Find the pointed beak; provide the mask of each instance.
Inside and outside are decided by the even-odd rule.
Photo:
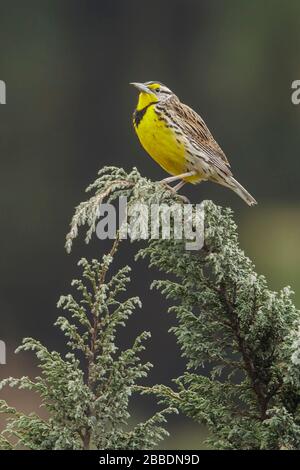
[[[129,84],[132,85],[137,88],[140,92],[147,93],[151,93],[147,86],[142,83],[132,82]]]

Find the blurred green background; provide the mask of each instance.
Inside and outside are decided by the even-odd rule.
[[[194,0],[147,1],[46,0],[40,1],[0,0],[0,78],[7,84],[7,104],[0,106],[1,269],[0,300],[1,323],[0,337],[7,344],[7,365],[0,366],[1,377],[35,373],[35,363],[30,355],[14,356],[13,351],[24,336],[35,336],[52,348],[63,348],[62,336],[51,326],[58,315],[55,305],[60,294],[69,292],[70,279],[77,274],[76,261],[80,256],[100,256],[108,246],[95,239],[88,248],[78,240],[71,256],[64,254],[64,239],[74,207],[85,198],[84,189],[95,177],[98,169],[107,164],[118,165],[130,169],[133,165],[150,178],[161,179],[165,174],[142,150],[132,129],[131,116],[137,98],[135,90],[127,84],[132,81],[159,80],[168,85],[181,99],[200,113],[231,161],[235,176],[258,199],[258,206],[250,209],[230,191],[209,183],[194,187],[185,187],[183,192],[194,202],[212,198],[216,203],[233,207],[240,228],[241,244],[256,265],[258,271],[268,277],[271,288],[277,289],[288,284],[296,291],[295,302],[300,304],[300,187],[299,183],[300,163],[300,107],[291,103],[291,82],[300,78],[300,2],[296,0],[251,0]],[[174,321],[166,312],[168,306],[158,293],[152,292],[150,302],[148,291],[150,282],[157,274],[140,261],[135,265],[132,259],[137,246],[127,246],[119,255],[118,264],[134,264],[134,277],[130,291],[145,300],[144,308],[134,316],[121,339],[123,345],[129,344],[135,334],[144,329],[152,331],[152,338],[144,357],[155,364],[147,383],[168,382],[183,371],[184,365],[174,339],[167,331]],[[170,448],[201,448],[205,431],[179,416],[170,420],[169,429],[173,436],[163,444]],[[10,402],[28,410],[37,405],[29,394],[9,392]],[[148,416],[155,407],[154,401],[145,398],[133,404],[137,416]]]

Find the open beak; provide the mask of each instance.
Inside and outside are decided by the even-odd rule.
[[[132,85],[137,88],[140,92],[147,93],[151,93],[147,86],[142,83],[132,82],[129,84]]]

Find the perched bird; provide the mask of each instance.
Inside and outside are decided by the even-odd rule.
[[[171,176],[162,181],[168,183],[175,181],[180,182],[172,188],[176,191],[188,182],[195,184],[209,180],[229,188],[237,194],[250,206],[256,204],[255,200],[238,181],[233,178],[229,163],[224,153],[213,137],[202,118],[191,108],[180,102],[179,98],[168,88],[160,82],[149,81],[144,83],[132,83],[140,92],[137,106],[133,115],[134,128],[143,147],[158,164]]]

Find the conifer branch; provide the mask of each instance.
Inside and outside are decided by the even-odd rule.
[[[185,240],[152,240],[145,249],[140,251],[137,257],[148,258],[150,266],[155,266],[168,276],[176,277],[177,281],[165,280],[152,283],[168,298],[178,304],[170,309],[177,317],[177,325],[171,328],[187,362],[187,370],[183,376],[175,380],[177,391],[161,385],[150,388],[141,388],[142,393],[154,393],[167,405],[178,407],[180,411],[198,421],[208,425],[212,433],[211,444],[218,448],[239,449],[257,449],[300,448],[300,422],[299,325],[299,312],[292,303],[290,287],[277,293],[269,290],[265,278],[255,272],[254,265],[239,247],[237,229],[232,217],[232,210],[219,208],[209,201],[205,201],[205,244],[199,252],[190,252],[185,250]],[[154,201],[165,202],[171,205],[179,201],[175,194],[141,177],[135,169],[127,175],[121,170],[106,168],[92,187],[98,193],[110,185],[120,170],[124,179],[132,184],[130,191],[116,188],[116,196],[127,195],[130,202],[141,199],[149,205]],[[92,217],[84,219],[88,226],[88,233],[94,229],[97,218]],[[203,366],[211,368],[210,377],[203,375],[200,371]],[[78,227],[75,223],[71,228],[68,240],[72,239]]]
[[[11,415],[7,427],[0,437],[0,445],[4,448],[14,447],[11,438],[17,438],[18,444],[32,449],[151,448],[166,435],[163,425],[167,413],[179,411],[197,422],[206,424],[210,431],[209,445],[219,449],[300,449],[300,315],[292,301],[292,290],[287,287],[278,292],[271,291],[264,276],[258,275],[252,262],[239,247],[237,229],[231,210],[218,207],[210,201],[204,201],[205,216],[204,245],[199,251],[186,251],[186,239],[151,240],[146,247],[138,252],[137,259],[145,259],[164,274],[164,279],[152,282],[172,304],[169,311],[176,317],[172,329],[187,365],[183,375],[175,379],[173,388],[162,384],[149,387],[140,386],[135,382],[147,374],[151,364],[143,364],[139,357],[149,333],[141,333],[131,348],[118,354],[115,344],[116,328],[125,323],[128,317],[140,302],[136,297],[121,303],[116,297],[126,290],[129,268],[124,268],[107,281],[107,273],[119,243],[117,239],[110,254],[103,258],[102,262],[82,260],[83,278],[73,282],[81,297],[78,301],[71,295],[60,298],[59,306],[70,312],[71,320],[61,316],[56,322],[67,338],[71,351],[64,358],[56,352],[51,352],[37,341],[29,338],[24,341],[21,350],[33,350],[39,359],[42,375],[32,380],[27,377],[16,379],[10,378],[1,382],[0,388],[6,385],[29,389],[39,393],[50,414],[50,419],[42,420],[35,414],[27,416],[10,407],[2,400],[0,411]],[[183,198],[161,183],[154,183],[143,177],[134,169],[128,173],[116,167],[105,167],[88,190],[94,192],[90,199],[80,204],[76,209],[66,241],[66,248],[69,252],[81,226],[86,228],[86,242],[90,241],[100,215],[99,203],[113,201],[120,196],[127,196],[129,205],[141,201],[150,207],[151,203],[184,204]],[[155,395],[166,409],[133,429],[125,431],[129,417],[128,406],[129,396],[134,392]],[[87,365],[87,375],[81,370],[78,355],[83,355]]]
[[[108,273],[119,244],[118,238],[114,243],[109,254],[103,257],[102,261],[81,259],[79,263],[82,269],[82,279],[73,280],[73,284],[79,293],[79,299],[75,300],[72,295],[62,296],[57,306],[70,312],[69,318],[62,316],[58,318],[56,324],[63,332],[67,338],[70,351],[63,358],[58,352],[50,351],[38,341],[27,337],[18,351],[31,350],[35,352],[42,372],[41,376],[32,380],[28,377],[6,379],[0,382],[0,389],[6,386],[28,389],[38,393],[50,417],[44,421],[36,414],[27,415],[9,406],[5,401],[1,401],[0,412],[8,416],[7,426],[0,436],[0,448],[5,449],[15,449],[22,448],[43,450],[44,449],[119,449],[152,448],[169,433],[162,426],[166,421],[166,415],[175,411],[171,406],[130,430],[128,423],[130,416],[128,409],[130,395],[134,394],[136,382],[146,376],[152,365],[148,362],[143,364],[139,356],[144,348],[144,342],[151,334],[145,331],[137,337],[131,348],[119,352],[115,344],[118,326],[123,326],[136,307],[141,307],[140,300],[136,297],[130,298],[122,302],[118,300],[119,293],[126,291],[130,269],[127,265],[107,280]]]

